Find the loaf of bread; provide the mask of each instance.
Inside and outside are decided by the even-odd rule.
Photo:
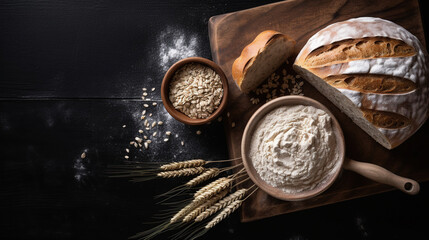
[[[295,44],[295,41],[280,32],[269,30],[267,30],[262,32],[248,45],[242,50],[241,54],[234,62],[232,66],[232,74],[233,78],[243,93],[248,93],[257,87],[271,74],[284,63],[293,52]]]
[[[298,55],[294,64],[294,69],[300,74],[353,120],[360,127],[384,147],[391,149],[401,144],[419,129],[428,118],[429,96],[428,56],[418,39],[404,28],[392,22],[378,18],[362,17],[332,24],[321,30],[310,38]]]

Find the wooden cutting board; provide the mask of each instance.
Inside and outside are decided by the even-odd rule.
[[[378,17],[390,20],[404,27],[419,38],[425,46],[424,32],[417,0],[359,0],[354,1],[336,0],[292,0],[262,6],[246,10],[215,16],[209,20],[209,35],[213,60],[221,66],[228,78],[230,86],[228,111],[230,115],[225,122],[225,126],[230,157],[236,158],[241,156],[240,147],[242,134],[248,120],[257,108],[261,106],[251,104],[249,97],[241,93],[231,77],[231,67],[233,62],[240,54],[242,49],[256,37],[261,31],[269,29],[280,31],[292,37],[297,41],[296,52],[290,60],[291,64],[299,51],[310,37],[324,27],[332,23],[355,17],[367,16]],[[305,81],[303,91],[305,96],[318,100],[330,109],[337,118],[343,129],[346,141],[346,155],[356,160],[374,163],[383,167],[399,175],[411,178],[421,182],[429,180],[429,162],[423,149],[429,149],[429,123],[425,124],[417,133],[399,147],[393,150],[387,150],[376,142],[358,127],[345,115],[309,84]],[[246,222],[286,213],[320,206],[388,191],[393,189],[371,181],[352,172],[344,170],[333,186],[320,196],[306,201],[292,202],[278,200],[259,190],[248,199],[242,206],[242,221]],[[235,121],[235,127],[230,126]]]

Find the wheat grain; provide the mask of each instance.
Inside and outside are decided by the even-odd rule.
[[[217,176],[220,172],[221,171],[217,168],[211,168],[200,174],[202,175],[197,176],[186,183],[186,186],[192,187],[197,185],[207,180]]]
[[[197,167],[202,166],[206,164],[206,161],[202,159],[192,159],[194,160],[190,160],[178,162],[174,162],[160,166],[160,169],[164,171],[176,170],[186,168]]]
[[[217,202],[225,196],[228,192],[228,190],[226,189],[212,197],[202,204],[194,209],[183,218],[183,222],[188,222],[194,219],[200,214],[208,208]]]
[[[189,176],[199,174],[205,171],[205,168],[203,167],[197,167],[193,168],[187,168],[176,170],[159,172],[157,175],[158,176],[164,178],[168,178],[185,176]]]
[[[232,203],[233,202],[237,200],[241,200],[244,196],[246,193],[248,189],[240,189],[226,197],[208,208],[199,214],[195,219],[196,222],[199,222],[203,220]]]
[[[214,227],[217,224],[228,216],[240,207],[242,203],[242,200],[237,200],[233,202],[224,209],[205,226],[206,229],[210,229]]]
[[[233,180],[232,178],[226,178],[216,184],[211,188],[210,188],[205,191],[194,197],[194,201],[199,202],[199,201],[203,201],[212,197],[216,194],[230,187],[231,187]]]

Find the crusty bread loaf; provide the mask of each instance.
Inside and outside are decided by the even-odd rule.
[[[360,127],[386,148],[391,149],[399,145],[411,136],[428,119],[429,95],[428,56],[418,39],[402,27],[392,22],[378,18],[364,17],[336,23],[328,26],[320,31],[310,38],[297,57],[293,68],[299,73],[353,120]]]
[[[241,54],[234,62],[232,66],[232,74],[233,78],[237,84],[244,93],[248,93],[259,85],[283,63],[293,52],[295,44],[295,41],[280,32],[269,30],[261,32],[253,41],[242,50]]]

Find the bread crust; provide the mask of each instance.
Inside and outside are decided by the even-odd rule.
[[[280,37],[284,38],[288,41],[292,41],[295,46],[295,41],[286,35],[277,31],[271,30],[266,30],[257,35],[257,36],[254,40],[243,49],[239,57],[233,62],[232,69],[232,76],[234,80],[241,89],[242,82],[245,77],[247,71],[252,65],[257,55],[270,45],[270,41],[275,38]]]

